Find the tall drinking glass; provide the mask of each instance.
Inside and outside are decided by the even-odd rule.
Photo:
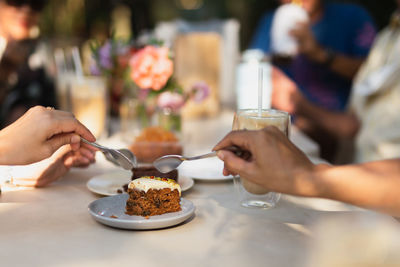
[[[105,134],[106,134],[107,106],[107,92],[106,81],[104,78],[95,76],[85,76],[83,77],[77,77],[71,81],[71,87],[70,102],[72,107],[72,111],[77,119],[81,122],[98,138]]]
[[[282,111],[270,109],[263,109],[260,117],[257,109],[244,109],[236,112],[233,123],[232,130],[239,130],[243,129],[252,130],[257,130],[262,129],[268,126],[275,126],[287,136],[289,135],[290,123],[290,115],[287,113]],[[262,187],[236,175],[234,179],[235,187],[238,191],[240,202],[242,206],[247,207],[267,209],[275,206],[278,202],[280,198],[280,193],[270,192]]]
[[[58,105],[58,108],[62,110],[72,112],[71,95],[71,85],[76,78],[76,74],[71,72],[61,72],[63,73],[58,73],[56,81],[56,93]]]

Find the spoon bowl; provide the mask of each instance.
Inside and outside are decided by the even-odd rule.
[[[187,160],[191,160],[204,158],[211,157],[216,155],[216,152],[212,152],[201,156],[190,158],[184,157],[180,155],[168,155],[161,157],[157,159],[153,162],[153,166],[160,172],[163,173],[167,173],[172,171],[179,167],[183,161]]]
[[[118,151],[128,158],[131,162],[132,161],[135,166],[137,166],[137,159],[136,157],[133,153],[133,152],[128,149],[117,149],[117,151]]]
[[[82,142],[94,147],[98,149],[103,153],[107,160],[108,160],[116,165],[121,167],[127,170],[131,170],[132,168],[137,167],[137,161],[135,156],[132,152],[127,149],[120,149],[118,150],[105,147],[94,142],[90,142],[85,139],[81,137]]]

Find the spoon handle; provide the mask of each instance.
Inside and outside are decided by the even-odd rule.
[[[81,139],[82,142],[91,146],[94,146],[95,148],[102,149],[103,147],[98,144],[94,143],[95,142],[90,142],[84,138],[82,136]]]
[[[230,146],[222,149],[220,150],[227,150],[235,154],[236,156],[241,158],[247,161],[252,157],[252,156],[251,152],[247,151],[248,150],[243,150],[243,149],[237,146]]]
[[[241,149],[240,147],[236,146],[231,146],[221,149],[223,150],[227,150],[233,153],[237,156],[245,160],[249,160],[251,158],[251,154],[249,151]],[[217,152],[218,151],[214,151],[212,152],[198,156],[185,158],[182,158],[182,160],[195,160],[207,158],[216,156]]]
[[[216,152],[217,153],[215,150],[214,152],[212,152],[198,156],[192,157],[184,158],[184,160],[195,160],[207,158],[216,156]]]
[[[101,150],[106,150],[106,148],[94,142],[90,142],[85,139],[81,137],[81,140],[82,142],[94,147],[95,147]]]

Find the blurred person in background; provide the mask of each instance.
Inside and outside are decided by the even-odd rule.
[[[0,128],[10,124],[23,114],[31,107],[36,105],[51,106],[55,106],[55,94],[54,85],[47,75],[46,70],[46,65],[49,61],[43,44],[38,42],[39,29],[38,26],[39,14],[46,4],[46,0],[0,0]]]
[[[272,78],[275,90],[272,100],[272,106],[289,112],[295,115],[295,124],[304,132],[320,144],[322,158],[332,160],[335,154],[337,139],[312,119],[302,116],[293,107],[286,105],[285,100],[286,91],[279,87],[292,82],[301,90],[301,96],[314,106],[325,110],[339,112],[344,111],[348,101],[352,80],[368,53],[374,39],[376,31],[372,19],[364,9],[356,5],[340,3],[331,3],[320,0],[301,0],[302,5],[309,15],[309,23],[300,23],[291,31],[291,35],[298,41],[298,53],[289,64],[276,64],[281,71],[276,70]],[[251,44],[251,48],[262,49],[266,54],[271,54],[271,27],[275,11],[265,14],[261,21]],[[290,3],[290,0],[280,0],[281,4]]]
[[[362,162],[399,157],[400,151],[400,74],[400,0],[397,0],[398,9],[392,16],[390,24],[379,33],[369,56],[366,62],[360,70],[354,82],[351,108],[359,120],[361,125],[356,140],[356,148],[355,161]]]
[[[400,0],[396,0],[398,6],[392,17],[389,25],[378,34],[367,59],[361,67],[354,80],[349,106],[346,111],[332,111],[317,106],[305,97],[300,88],[290,79],[278,69],[273,69],[273,76],[277,77],[274,81],[274,102],[278,108],[290,111],[301,118],[305,118],[322,128],[331,135],[340,138],[355,138],[355,162],[363,162],[393,158],[398,158],[400,154],[400,75]]]

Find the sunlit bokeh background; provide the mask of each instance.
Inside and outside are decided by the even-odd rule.
[[[147,30],[151,30],[158,22],[179,19],[190,21],[202,21],[212,19],[236,18],[240,23],[240,46],[243,51],[248,45],[259,20],[265,11],[272,9],[277,6],[278,0],[132,0],[128,1],[118,0],[111,1],[79,0],[59,0],[57,1],[50,1],[48,6],[43,13],[41,26],[42,36],[54,37],[58,39],[71,41],[92,38],[105,38],[110,35],[113,27],[119,29],[119,33],[136,37]],[[343,2],[356,3],[365,7],[374,19],[379,29],[385,26],[388,22],[391,14],[395,8],[395,0],[378,1],[374,0],[337,0],[334,2]]]

